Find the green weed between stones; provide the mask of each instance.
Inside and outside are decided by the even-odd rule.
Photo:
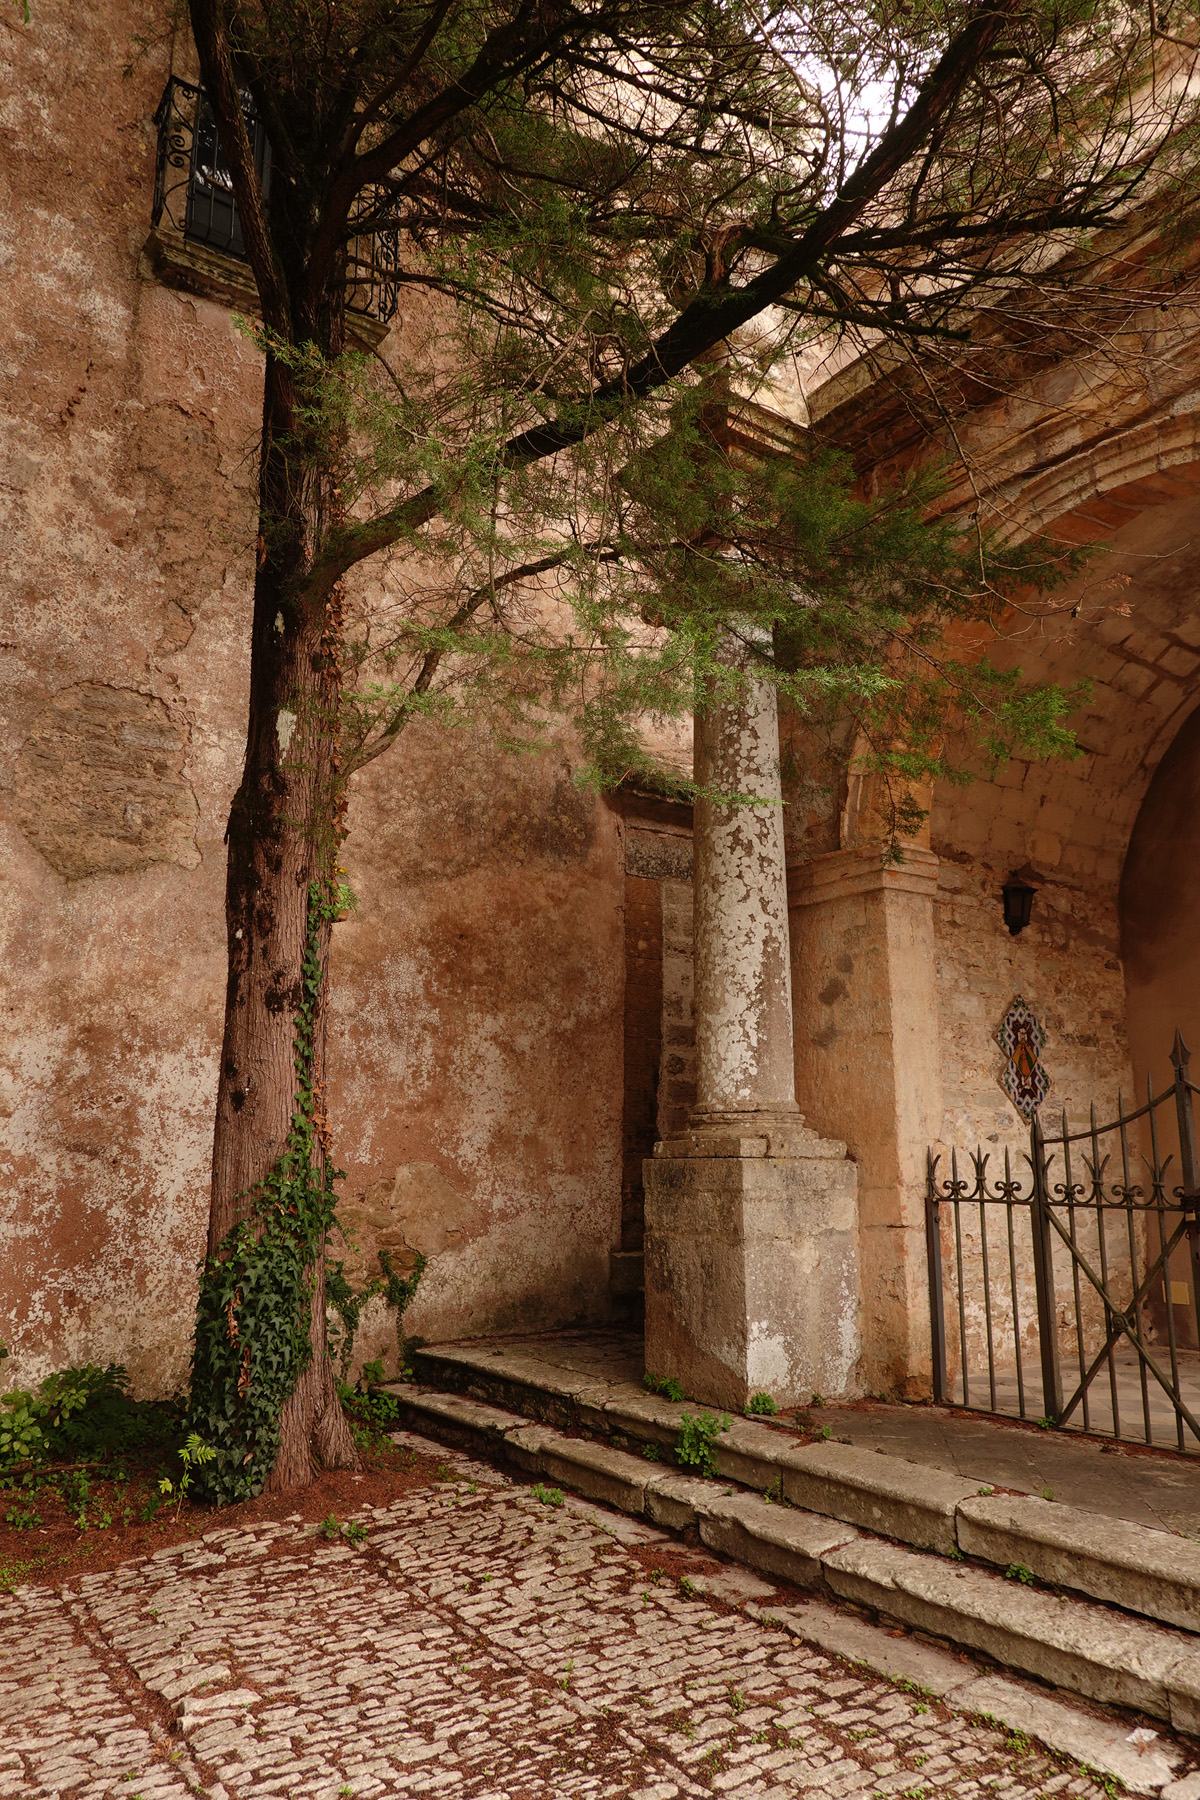
[[[747,1416],[775,1416],[778,1412],[778,1407],[770,1394],[764,1391],[758,1391],[751,1396],[745,1410]]]
[[[662,1377],[647,1371],[643,1377],[643,1386],[646,1391],[676,1402],[682,1401],[685,1397],[684,1391],[678,1380],[672,1377]]]
[[[565,1497],[561,1489],[554,1487],[548,1487],[538,1481],[531,1488],[530,1492],[533,1499],[543,1504],[553,1507],[563,1506]]]
[[[680,1429],[674,1448],[675,1459],[680,1466],[693,1468],[702,1476],[713,1477],[717,1474],[715,1441],[719,1433],[730,1430],[730,1420],[727,1414],[718,1415],[710,1413],[695,1415],[684,1413],[681,1420]]]
[[[345,1541],[356,1547],[366,1542],[368,1535],[368,1528],[358,1521],[350,1521],[340,1522],[332,1511],[317,1527],[318,1532],[328,1541]]]

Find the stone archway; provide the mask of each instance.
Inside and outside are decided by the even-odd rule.
[[[1049,1106],[1085,1117],[1090,1100],[1106,1115],[1134,1091],[1117,893],[1135,820],[1165,752],[1200,702],[1200,624],[1193,594],[1200,547],[1200,466],[1193,461],[1163,473],[1152,468],[1084,501],[1054,528],[1062,535],[1107,539],[1107,554],[1045,607],[1011,614],[989,654],[1034,679],[1090,685],[1075,721],[1083,753],[1077,761],[1017,762],[985,773],[966,790],[939,784],[933,795],[927,846],[912,845],[902,871],[879,866],[879,846],[863,839],[861,821],[831,793],[821,834],[808,822],[792,839],[793,939],[798,1098],[811,1123],[825,1135],[846,1138],[860,1167],[860,1252],[864,1289],[864,1382],[870,1391],[927,1392],[923,1198],[925,1145],[981,1146],[1001,1168],[1006,1147],[1022,1168],[1027,1129],[1000,1088],[995,1029],[1016,994],[1031,1003],[1048,1029]],[[1004,926],[1000,888],[1012,868],[1035,871],[1039,888],[1031,927],[1013,939]],[[1171,1032],[1158,1047],[1159,1087]]]
[[[1200,1052],[1200,708],[1192,711],[1162,758],[1143,799],[1130,838],[1119,892],[1121,943],[1125,971],[1129,1041],[1139,1095],[1150,1075],[1161,1088],[1168,1049],[1177,1027],[1194,1052]]]
[[[1119,892],[1120,933],[1127,999],[1127,1031],[1137,1099],[1145,1099],[1148,1081],[1160,1093],[1171,1072],[1167,1054],[1177,1028],[1194,1052],[1200,1051],[1200,707],[1191,713],[1162,757],[1146,791],[1131,834]],[[1176,1342],[1193,1349],[1197,1346],[1196,1314],[1189,1283],[1188,1258],[1181,1247],[1171,1263],[1169,1292]],[[1167,1293],[1160,1291],[1150,1301],[1158,1336],[1165,1341]],[[1177,1151],[1169,1108],[1163,1120],[1167,1149]]]

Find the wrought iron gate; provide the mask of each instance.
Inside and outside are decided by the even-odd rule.
[[[952,1151],[949,1178],[938,1179],[939,1157],[927,1155],[926,1226],[935,1401],[1117,1436],[1200,1452],[1200,1352],[1179,1341],[1193,1336],[1200,1347],[1200,1184],[1189,1051],[1177,1031],[1172,1052],[1174,1081],[1132,1113],[1119,1100],[1116,1120],[1097,1125],[1094,1105],[1086,1129],[1047,1131],[1038,1114],[1033,1117],[1025,1170],[1015,1175],[1006,1149],[1003,1175],[989,1174],[990,1152],[969,1155],[970,1175],[961,1174],[958,1151]],[[1186,1281],[1172,1280],[1172,1255],[1186,1243]],[[1179,1147],[1165,1152],[1160,1142],[1172,1113]]]

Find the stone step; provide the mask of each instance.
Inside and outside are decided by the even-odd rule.
[[[1200,1633],[1200,1542],[1028,1495],[994,1495],[974,1481],[879,1451],[828,1442],[804,1443],[786,1428],[735,1417],[716,1439],[718,1475],[747,1488],[779,1494],[791,1504],[912,1546],[952,1556],[956,1551],[1182,1629]],[[620,1448],[648,1444],[668,1450],[676,1443],[684,1413],[709,1410],[652,1396],[631,1382],[608,1382],[557,1367],[525,1352],[443,1344],[418,1351],[413,1362],[423,1381],[546,1423],[600,1434]]]
[[[988,1654],[999,1662],[1101,1703],[1129,1706],[1171,1722],[1176,1729],[1194,1734],[1200,1731],[1200,1644],[1187,1634],[1077,1598],[1029,1587],[992,1572],[881,1541],[864,1539],[834,1549],[822,1558],[822,1573],[830,1592],[914,1628]]]
[[[677,1532],[694,1526],[704,1545],[804,1591],[855,1603],[903,1625],[987,1654],[998,1663],[1095,1701],[1136,1708],[1185,1732],[1200,1733],[1200,1642],[1192,1634],[1069,1594],[1052,1592],[964,1562],[959,1549],[940,1555],[864,1534],[856,1524],[734,1488],[727,1479],[692,1477],[624,1449],[578,1437],[466,1396],[397,1385],[390,1387],[408,1427],[462,1448],[503,1458],[526,1474],[567,1486],[584,1496]],[[993,1519],[980,1513],[978,1529],[1002,1530],[1009,1515],[998,1511]],[[875,1503],[864,1488],[861,1510]]]

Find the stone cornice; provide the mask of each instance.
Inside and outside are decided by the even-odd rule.
[[[902,846],[903,862],[897,863],[886,860],[884,844],[871,842],[817,856],[810,862],[789,869],[789,907],[794,908],[816,905],[850,896],[883,892],[906,893],[932,898],[937,894],[939,859],[931,850],[910,842]]]

